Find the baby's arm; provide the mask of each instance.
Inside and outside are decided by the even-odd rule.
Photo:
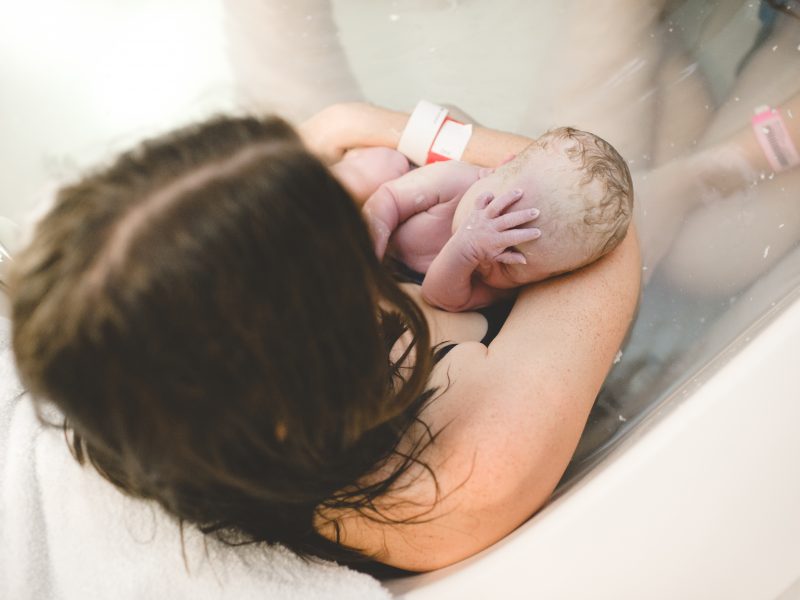
[[[384,183],[364,204],[364,215],[370,228],[378,257],[382,259],[390,237],[398,226],[413,216],[437,205],[461,197],[466,190],[485,173],[486,169],[458,161],[447,161],[434,163],[414,170],[397,179]]]
[[[382,184],[406,174],[411,166],[405,156],[393,149],[382,147],[372,147],[370,148],[360,148],[347,151],[339,162],[330,167],[332,174],[348,191],[359,205],[363,204],[378,188]]]
[[[482,267],[493,268],[491,263],[512,264],[527,264],[524,255],[510,247],[538,238],[542,234],[539,229],[532,228],[516,229],[521,225],[535,219],[540,212],[535,208],[513,211],[507,210],[522,197],[522,191],[514,190],[495,197],[490,193],[483,194],[477,199],[473,211],[446,244],[431,264],[422,283],[422,297],[431,304],[453,312],[486,306],[503,295],[502,291],[475,280],[475,273]]]

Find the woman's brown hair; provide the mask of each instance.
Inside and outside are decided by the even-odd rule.
[[[55,403],[63,413],[72,451],[131,496],[155,499],[174,515],[232,543],[277,542],[301,554],[348,561],[363,559],[356,551],[322,539],[313,525],[321,510],[348,508],[382,519],[373,501],[388,491],[414,462],[435,436],[428,428],[398,460],[397,444],[432,395],[425,388],[433,361],[428,328],[421,311],[379,264],[357,206],[323,165],[305,149],[294,131],[279,118],[216,118],[142,144],[104,169],[60,190],[54,207],[38,225],[31,243],[17,258],[10,282],[14,349],[21,377],[34,396]],[[390,459],[395,467],[388,477],[364,486],[363,478]],[[404,332],[412,340],[401,357],[390,360],[390,351]]]

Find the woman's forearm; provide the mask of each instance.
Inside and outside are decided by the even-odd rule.
[[[533,140],[527,137],[502,131],[476,126],[473,130],[473,134],[462,157],[464,161],[487,167],[494,167],[499,165],[511,155],[517,154],[531,144]]]
[[[639,293],[641,265],[634,227],[630,227],[626,239],[611,253],[577,272],[523,288],[509,317],[488,348],[477,342],[458,344],[443,360],[433,383],[445,390],[432,406],[439,423],[448,423],[428,457],[442,487],[442,497],[430,513],[430,524],[415,526],[413,547],[403,538],[394,537],[392,564],[414,569],[451,564],[483,549],[508,534],[543,506],[560,480],[573,453],[594,400],[633,319]]]
[[[540,383],[552,378],[559,392],[552,400],[558,403],[545,413],[563,425],[558,430],[564,453],[561,458],[567,462],[578,439],[587,415],[632,322],[639,297],[641,281],[641,260],[635,227],[632,223],[625,238],[616,249],[600,260],[574,273],[528,286],[520,292],[511,314],[497,337],[488,348],[490,353],[501,353],[507,357],[509,374],[541,371]]]
[[[347,103],[328,107],[304,123],[300,128],[300,133],[309,149],[330,161],[337,160],[347,149],[364,146],[384,146],[396,149],[410,114],[361,103]],[[516,154],[533,142],[528,137],[476,126],[462,157],[463,161],[482,166],[492,167],[498,165],[511,154]]]
[[[502,410],[495,405],[497,434],[513,441],[501,447],[507,458],[521,470],[517,484],[531,492],[530,504],[519,503],[517,518],[521,520],[539,508],[559,481],[576,447],[594,401],[633,320],[640,293],[641,263],[635,228],[632,224],[624,241],[613,251],[598,261],[574,273],[529,286],[521,290],[510,316],[488,350],[497,388],[497,398],[502,400]]]

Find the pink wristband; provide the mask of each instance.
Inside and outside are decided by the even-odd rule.
[[[424,100],[420,100],[411,115],[398,143],[397,150],[418,165],[423,165],[427,160],[430,149],[447,117],[447,109],[443,107]]]
[[[399,141],[397,149],[414,163],[418,165],[422,165],[445,160],[459,160],[463,154],[472,133],[472,124],[466,125],[447,116],[448,109],[421,99],[417,104],[408,121]]]
[[[440,161],[453,160],[460,160],[471,136],[472,132],[472,124],[464,124],[449,117],[447,117],[442,124],[428,152],[426,164]]]
[[[778,109],[767,106],[761,106],[755,109],[755,114],[752,118],[752,125],[754,133],[771,167],[776,173],[793,167],[800,164],[800,156],[792,141],[789,131]]]

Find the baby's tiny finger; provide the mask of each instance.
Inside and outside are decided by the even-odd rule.
[[[540,211],[535,208],[531,208],[507,213],[500,216],[495,219],[494,222],[498,230],[506,230],[514,228],[536,219],[539,215]]]
[[[507,264],[528,264],[523,254],[519,252],[515,251],[507,250],[502,253],[495,258],[496,262]]]
[[[508,247],[512,246],[537,239],[541,236],[541,230],[534,228],[525,228],[523,229],[513,229],[499,233],[500,240],[504,247]]]
[[[495,217],[503,213],[510,206],[519,200],[523,194],[524,191],[517,189],[504,193],[494,199],[488,207],[488,212],[491,217]]]
[[[475,208],[481,210],[486,208],[491,202],[494,198],[494,194],[490,192],[485,192],[480,194],[476,200],[475,204]]]

